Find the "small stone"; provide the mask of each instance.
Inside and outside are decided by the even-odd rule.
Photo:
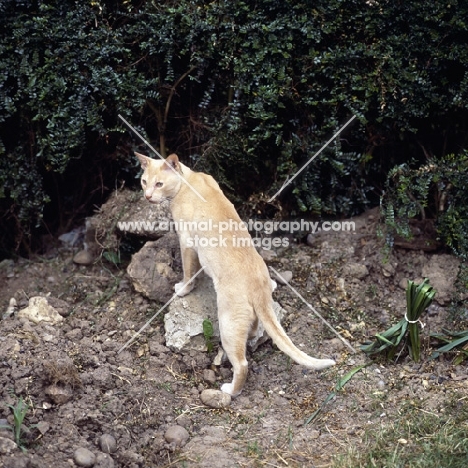
[[[96,457],[96,462],[94,466],[94,468],[114,468],[114,461],[110,455],[106,453],[98,453]]]
[[[66,403],[72,399],[73,395],[72,389],[68,386],[62,387],[55,385],[50,385],[45,391],[46,395],[48,395],[54,403],[58,405],[62,405]]]
[[[364,278],[369,275],[369,272],[366,266],[367,265],[356,263],[347,263],[343,268],[343,274],[348,277],[353,278],[359,279],[360,280]]]
[[[201,401],[207,406],[213,408],[225,408],[229,406],[231,402],[231,395],[230,395],[219,390],[211,389],[203,390],[200,396]]]
[[[211,369],[204,369],[203,373],[203,377],[206,382],[213,384],[216,382],[216,376],[215,372]]]
[[[169,427],[166,431],[164,435],[165,440],[170,444],[172,444],[177,447],[183,447],[187,442],[189,438],[189,434],[187,430],[183,427],[178,425],[174,425]]]
[[[4,455],[8,455],[12,452],[14,452],[18,450],[16,443],[12,440],[8,438],[4,437],[0,437],[0,454]]]
[[[395,275],[396,269],[397,264],[394,265],[389,262],[382,265],[382,272],[385,277],[390,277]]]
[[[379,390],[383,390],[385,387],[385,382],[382,380],[380,380],[377,382],[377,386]]]
[[[109,454],[115,452],[117,449],[117,444],[116,440],[112,435],[108,434],[102,434],[100,438],[99,439],[99,445],[102,451],[103,452]]]
[[[274,273],[274,279],[279,283],[283,285],[285,285],[291,282],[293,276],[292,271],[286,270],[288,271],[281,271],[277,273],[279,274]]]
[[[48,422],[44,421],[40,421],[36,426],[36,427],[43,436],[50,428],[50,424]]]
[[[93,452],[85,448],[77,448],[74,453],[74,457],[73,457],[75,462],[78,466],[87,467],[92,467],[94,466],[96,461],[96,457]]]
[[[73,262],[77,264],[84,265],[90,265],[94,262],[95,258],[93,254],[90,251],[86,250],[80,250],[73,258]]]
[[[408,279],[406,278],[402,278],[399,282],[399,286],[401,289],[406,290],[408,285]]]

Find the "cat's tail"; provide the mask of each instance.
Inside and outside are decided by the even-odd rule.
[[[254,304],[254,309],[258,317],[262,323],[266,331],[278,348],[290,357],[297,363],[311,369],[320,370],[335,365],[335,361],[331,359],[317,359],[308,355],[296,347],[288,336],[278,320],[272,306],[271,298],[266,298],[259,295]]]

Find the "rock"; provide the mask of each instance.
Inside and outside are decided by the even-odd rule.
[[[50,423],[49,423],[46,421],[40,421],[37,425],[36,423],[36,427],[43,436],[50,428]]]
[[[398,266],[396,262],[393,264],[389,262],[382,264],[382,272],[385,277],[391,277],[395,275],[396,271],[396,267]]]
[[[366,266],[362,264],[350,262],[343,267],[343,275],[347,277],[359,279],[363,279],[370,274]]]
[[[84,467],[92,467],[94,466],[96,461],[96,457],[94,453],[89,450],[85,448],[79,448],[75,450],[73,458],[76,464],[76,465]]]
[[[170,444],[174,445],[176,447],[183,447],[187,442],[189,438],[189,434],[187,430],[183,427],[178,425],[174,425],[169,427],[166,431],[164,435],[165,440]]]
[[[2,319],[6,319],[14,315],[17,310],[17,302],[15,298],[13,297],[12,297],[9,302],[9,304],[5,312],[2,317]]]
[[[402,278],[399,282],[398,284],[401,289],[406,290],[407,288],[408,283],[408,279],[406,278]]]
[[[179,276],[174,272],[170,265],[174,263],[174,258],[180,258],[179,245],[176,233],[170,233],[166,236],[156,241],[147,242],[141,250],[132,256],[132,259],[127,269],[127,272],[132,282],[135,289],[151,300],[155,300],[165,303],[174,295],[174,286]]]
[[[102,451],[103,452],[108,454],[113,453],[117,450],[117,444],[116,440],[112,435],[108,434],[102,434],[100,438],[99,439],[99,445]]]
[[[121,233],[139,235],[149,239],[156,240],[163,237],[171,231],[171,224],[172,218],[170,214],[169,204],[165,203],[151,204],[143,197],[141,192],[133,194],[132,206],[121,216],[117,224],[117,228]]]
[[[66,403],[71,400],[73,396],[73,392],[70,386],[63,387],[55,385],[51,385],[46,388],[45,392],[51,399],[54,403],[58,405],[62,405]]]
[[[166,346],[177,351],[186,350],[191,350],[206,351],[206,345],[203,333],[203,320],[207,319],[212,322],[214,331],[213,337],[219,337],[219,330],[217,318],[217,310],[216,295],[211,279],[202,273],[197,279],[197,284],[195,289],[187,296],[175,298],[168,307],[168,311],[164,317]]]
[[[90,265],[94,263],[94,262],[97,258],[93,253],[89,251],[84,249],[75,254],[73,258],[73,262],[80,265]]]
[[[287,270],[289,271],[277,272],[280,274],[277,274],[273,272],[273,279],[277,281],[281,284],[285,285],[291,282],[293,276],[292,271]]]
[[[212,280],[207,276],[202,274],[197,279],[197,286],[191,293],[183,297],[177,297],[169,305],[167,314],[164,317],[166,346],[177,351],[188,351],[192,350],[203,351],[207,349],[203,332],[203,322],[206,318],[211,321],[213,325],[213,338],[218,339],[220,335],[217,314],[217,306],[216,295]],[[268,336],[265,332],[262,324],[259,323],[257,335],[254,339],[248,341],[249,348],[253,351],[261,344],[267,340]],[[274,312],[280,321],[285,316],[285,311],[278,303],[273,302]]]
[[[203,374],[203,379],[207,382],[211,384],[214,384],[216,381],[216,376],[215,372],[211,369],[204,369]]]
[[[203,390],[200,396],[201,401],[207,406],[211,408],[225,408],[230,406],[231,400],[231,395],[230,395],[219,390],[211,389]]]
[[[96,461],[94,467],[95,468],[114,468],[114,465],[115,467],[114,461],[111,456],[107,453],[98,453],[96,457]]]
[[[29,304],[27,308],[23,309],[18,312],[18,318],[26,318],[31,321],[35,323],[43,322],[47,322],[53,324],[59,323],[63,321],[63,317],[59,314],[57,310],[49,304],[48,299],[44,297],[37,296],[29,299]]]
[[[0,436],[0,454],[4,455],[8,455],[13,452],[18,451],[20,450],[14,441],[8,438]]]

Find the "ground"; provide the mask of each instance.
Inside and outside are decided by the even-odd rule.
[[[124,264],[117,267],[102,259],[91,266],[74,265],[73,252],[59,247],[33,260],[18,259],[2,263],[0,270],[0,312],[5,312],[13,296],[22,310],[31,296],[50,296],[66,318],[58,324],[35,323],[7,314],[0,322],[0,424],[14,426],[12,407],[18,408],[20,397],[29,407],[22,425],[20,448],[7,441],[12,438],[10,429],[0,429],[0,465],[7,468],[92,466],[92,461],[80,459],[77,449],[87,449],[96,456],[95,467],[245,467],[256,466],[297,467],[359,466],[343,460],[350,454],[364,450],[380,433],[399,430],[403,415],[415,413],[440,420],[450,410],[466,415],[468,376],[465,364],[453,366],[451,356],[429,360],[433,344],[428,336],[448,325],[447,304],[434,303],[424,317],[423,360],[416,364],[403,352],[394,363],[381,359],[374,362],[360,350],[359,345],[400,320],[404,316],[406,302],[402,281],[421,278],[423,268],[436,256],[439,262],[447,261],[443,254],[397,249],[386,261],[381,240],[376,236],[375,213],[359,217],[357,232],[321,232],[308,243],[295,241],[266,260],[276,269],[293,271],[292,286],[306,301],[285,285],[273,294],[287,312],[284,327],[297,346],[315,357],[333,357],[338,365],[317,373],[298,366],[268,341],[249,356],[250,374],[244,392],[225,409],[210,409],[200,401],[200,393],[207,388],[217,388],[232,376],[229,364],[216,367],[211,364],[217,351],[179,354],[166,347],[161,314],[126,351],[117,352],[162,305],[135,292],[126,274]],[[411,446],[413,451],[423,450],[413,438],[408,424],[392,451]],[[166,431],[177,424],[188,431],[188,441],[170,443]],[[355,353],[323,324],[309,305],[316,309],[354,349]],[[368,364],[350,379],[342,390],[334,388],[347,373],[363,364]],[[111,436],[109,446],[102,442]]]

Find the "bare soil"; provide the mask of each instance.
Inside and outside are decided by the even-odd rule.
[[[333,357],[338,365],[323,372],[313,372],[295,364],[269,341],[249,356],[250,372],[244,392],[225,409],[209,409],[200,400],[201,390],[218,387],[232,376],[229,363],[219,367],[211,365],[216,352],[176,353],[165,346],[162,315],[124,352],[116,352],[162,306],[135,293],[122,264],[118,268],[103,260],[87,267],[72,263],[73,252],[60,248],[41,258],[3,262],[0,272],[0,314],[7,309],[11,297],[15,297],[21,310],[32,296],[45,295],[58,299],[67,316],[60,325],[37,324],[12,316],[0,320],[0,421],[13,425],[12,411],[7,405],[17,405],[20,396],[29,406],[21,431],[24,450],[0,443],[0,467],[76,467],[75,450],[85,447],[98,457],[94,467],[240,467],[261,466],[290,467],[330,467],[335,456],[361,444],[377,428],[390,424],[393,416],[406,408],[438,414],[455,401],[465,405],[468,380],[466,365],[452,366],[451,356],[429,361],[432,345],[428,335],[448,325],[447,308],[434,302],[425,317],[423,361],[416,365],[403,352],[396,363],[372,361],[359,350],[359,345],[400,320],[405,313],[405,295],[401,281],[421,278],[422,267],[437,253],[397,249],[385,263],[372,214],[359,217],[356,232],[317,233],[311,244],[293,243],[266,262],[276,269],[293,271],[292,286],[357,350],[354,354],[319,320],[309,306],[285,285],[273,293],[288,314],[283,325],[294,342],[303,350],[317,357]],[[305,423],[334,389],[337,380],[358,365],[369,363],[346,384],[310,424]],[[168,427],[179,425],[188,430],[189,440],[182,448],[164,438]],[[103,434],[110,434],[116,440],[116,448],[106,449],[100,441]],[[13,438],[9,429],[0,429],[0,441]],[[51,386],[65,395],[63,402],[52,397]],[[348,264],[365,265],[368,273],[356,272]],[[210,378],[209,368],[215,372],[216,382]]]

